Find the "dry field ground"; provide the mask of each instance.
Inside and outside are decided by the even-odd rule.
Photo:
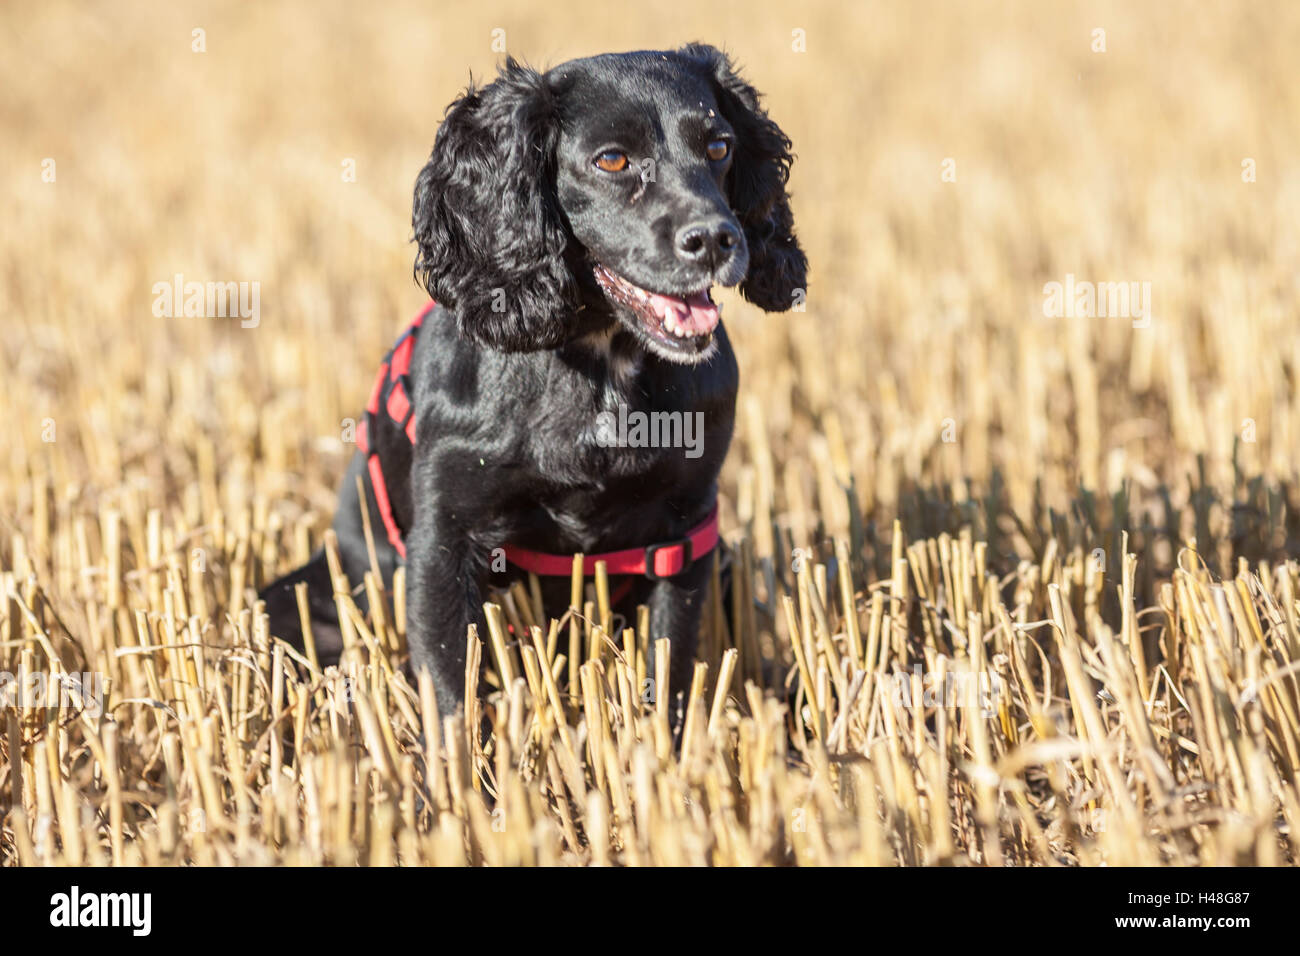
[[[958,865],[1293,864],[1300,860],[1300,486],[1300,335],[1300,86],[1294,82],[1300,7],[1292,3],[674,3],[74,4],[53,0],[0,11],[0,421],[0,674],[0,864],[954,864]],[[321,543],[350,446],[344,439],[383,352],[423,299],[411,280],[410,193],[444,107],[469,77],[492,71],[499,41],[537,66],[597,52],[711,41],[733,52],[795,143],[794,209],[812,268],[807,312],[770,316],[725,296],[743,380],[736,438],[723,476],[722,529],[738,560],[734,616],[711,598],[683,740],[674,747],[664,711],[637,696],[648,652],[637,628],[610,634],[596,580],[563,622],[542,621],[526,591],[494,597],[502,612],[475,652],[493,687],[486,744],[404,678],[401,606],[362,622],[343,668],[322,673],[267,637],[254,589]],[[156,316],[154,283],[188,280],[258,283],[259,320]],[[1124,315],[1045,314],[1050,283],[1138,283]]]

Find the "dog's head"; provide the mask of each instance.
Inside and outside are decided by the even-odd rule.
[[[791,158],[789,140],[761,108],[756,91],[738,76],[726,56],[711,46],[691,45],[677,51],[612,54],[568,62],[542,75],[509,59],[495,82],[469,91],[451,105],[416,187],[413,211],[417,275],[433,297],[457,312],[461,334],[499,350],[522,351],[555,347],[572,336],[618,322],[649,350],[670,361],[694,364],[711,354],[718,313],[709,289],[739,284],[742,296],[767,311],[788,310],[805,285],[806,261],[795,237],[786,186]]]

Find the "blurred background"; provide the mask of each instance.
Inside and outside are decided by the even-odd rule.
[[[0,408],[9,442],[0,471],[0,552],[41,551],[56,526],[115,508],[140,553],[147,512],[162,511],[165,541],[177,542],[218,512],[262,542],[267,574],[319,538],[351,447],[341,436],[363,405],[379,358],[425,297],[411,279],[410,196],[445,107],[472,77],[490,78],[505,52],[541,68],[587,54],[705,41],[728,49],[794,142],[793,204],[812,272],[806,313],[766,316],[728,294],[727,322],[741,362],[743,395],[723,492],[724,531],[749,523],[761,554],[850,533],[869,559],[885,548],[894,517],[914,536],[970,525],[1008,559],[1035,553],[1048,530],[1077,545],[1122,524],[1167,567],[1179,537],[1213,534],[1223,561],[1287,549],[1282,517],[1296,467],[1300,281],[1300,86],[1293,81],[1300,12],[1295,3],[703,2],[603,5],[568,3],[71,3],[6,4],[0,14],[0,188],[4,212],[0,243]],[[1068,280],[1150,283],[1152,320],[1044,316],[1044,284]],[[259,283],[260,321],[155,316],[154,283],[184,280]]]

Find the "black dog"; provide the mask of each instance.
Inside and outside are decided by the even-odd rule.
[[[677,51],[613,54],[572,61],[541,74],[509,60],[494,83],[469,90],[451,105],[416,185],[413,212],[417,275],[437,304],[391,358],[371,403],[364,444],[344,477],[335,522],[343,568],[355,586],[370,566],[355,478],[362,476],[380,567],[387,580],[406,555],[407,636],[412,666],[431,672],[441,713],[452,714],[463,696],[467,624],[486,636],[482,606],[485,585],[551,566],[563,576],[543,578],[548,613],[561,614],[568,603],[570,556],[630,550],[648,567],[634,575],[617,610],[630,620],[638,603],[649,606],[651,639],[672,639],[672,694],[688,687],[716,526],[716,479],[732,436],[737,364],[708,290],[738,284],[743,297],[766,311],[788,310],[805,287],[806,260],[795,238],[786,188],[791,144],[721,51],[692,44]],[[323,663],[336,660],[342,647],[327,567],[319,552],[308,565],[265,588],[273,635],[302,644],[293,584],[308,582],[314,637]],[[624,423],[702,423],[694,448],[654,447],[623,433]],[[610,569],[639,565],[613,554]]]

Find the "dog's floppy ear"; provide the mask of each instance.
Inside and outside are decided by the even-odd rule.
[[[471,87],[449,107],[430,158],[417,178],[413,206],[414,239],[418,246],[414,273],[433,298],[455,312],[461,335],[504,352],[555,348],[566,337],[565,316],[578,303],[577,282],[565,264],[564,253],[569,237],[554,190],[554,157],[558,131],[555,103],[542,75],[509,58],[495,81],[483,88]]]
[[[803,301],[806,290],[806,259],[796,238],[786,185],[792,160],[790,140],[762,108],[758,92],[738,74],[726,54],[707,44],[691,44],[680,50],[683,55],[703,63],[713,78],[721,111],[737,135],[729,186],[729,199],[746,235],[750,259],[747,277],[739,287],[743,297],[766,311],[784,311]]]

